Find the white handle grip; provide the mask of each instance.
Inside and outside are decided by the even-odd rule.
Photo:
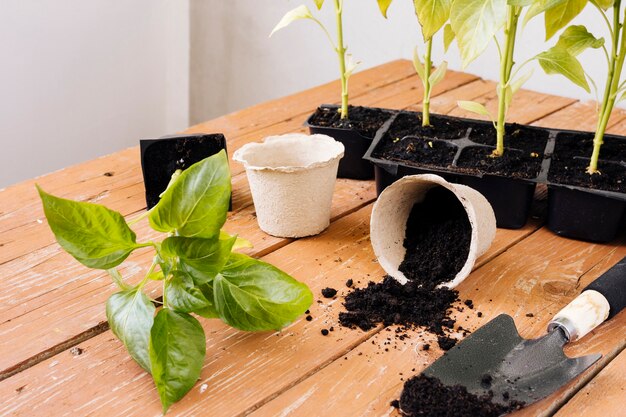
[[[600,293],[594,290],[586,290],[555,315],[549,325],[550,330],[559,327],[564,330],[570,342],[579,339],[583,337],[607,319],[609,314],[610,306],[606,298]]]

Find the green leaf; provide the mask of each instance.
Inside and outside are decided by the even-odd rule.
[[[131,357],[146,371],[151,372],[149,349],[150,332],[153,324],[155,308],[148,296],[143,293],[140,289],[134,289],[125,291],[117,292],[109,297],[106,304],[106,314],[109,325],[114,334],[120,339],[128,351]]]
[[[321,9],[324,3],[324,0],[314,0],[316,6],[318,10],[322,10]]]
[[[590,92],[590,88],[586,78],[585,73],[579,61],[565,49],[558,47],[554,47],[536,56],[540,65],[547,74],[561,74],[577,85],[583,88],[588,92]]]
[[[215,305],[221,319],[232,327],[247,331],[277,330],[288,325],[307,310],[312,302],[313,296],[308,287],[277,268],[266,263],[241,254],[233,253],[228,263],[222,272],[215,278],[213,286]]]
[[[53,196],[47,193],[37,186],[48,223],[58,242],[70,255],[87,267],[101,269],[111,269],[123,262],[133,250],[139,247],[136,243],[136,235],[127,225],[122,215],[103,206],[89,203],[77,202]]]
[[[211,304],[204,308],[194,311],[194,313],[199,315],[205,318],[211,319],[220,317],[219,313],[216,308],[214,304],[214,292],[212,283],[207,284],[203,284],[198,287],[204,296],[207,300],[211,300]]]
[[[456,35],[455,34],[450,24],[446,24],[444,27],[444,52],[447,52],[450,46],[454,40]]]
[[[447,71],[447,65],[448,65],[446,61],[443,61],[437,68],[430,76],[429,79],[431,87],[431,88],[435,86],[443,80]]]
[[[288,26],[292,23],[297,20],[304,19],[314,19],[312,14],[309,8],[305,5],[302,5],[286,13],[276,26],[274,28],[270,34],[270,38],[274,33]]]
[[[425,81],[425,69],[420,59],[417,47],[414,49],[413,62],[414,68],[419,78],[423,81]]]
[[[214,239],[189,238],[174,236],[176,237],[169,237],[162,242],[161,253],[165,258],[169,259],[178,256],[178,268],[188,274],[193,280],[196,285],[204,284],[212,280],[221,271],[228,260],[232,249],[238,237],[232,236],[222,239]]]
[[[508,0],[507,3],[507,4],[511,6],[524,7],[529,6],[536,2],[538,0]]]
[[[502,27],[506,20],[507,3],[506,0],[455,0],[452,5],[450,16],[450,21],[457,40],[463,62],[463,66],[466,66],[480,55],[486,48],[498,30]]]
[[[554,7],[550,8],[545,11],[545,18],[546,40],[550,39],[555,34],[569,23],[573,19],[580,14],[587,4],[589,0],[564,0]]]
[[[150,358],[152,365],[152,375],[160,397],[164,414],[171,405],[179,400],[193,387],[200,375],[206,351],[206,341],[203,328],[197,320],[188,314],[174,311],[168,308],[163,308],[158,313],[155,318],[150,335]]]
[[[556,45],[556,46],[567,50],[571,55],[576,56],[583,52],[585,50],[589,48],[597,49],[603,46],[605,42],[604,38],[596,38],[582,25],[574,25],[568,27],[561,35]]]
[[[553,8],[557,6],[566,1],[567,0],[537,0],[532,3],[527,12],[524,19],[524,26],[533,18],[549,9]]]
[[[225,222],[230,199],[231,187],[229,166],[225,151],[222,150],[217,154],[207,158],[193,165],[184,171],[165,192],[157,205],[151,209],[149,218],[151,227],[159,232],[174,233],[186,237],[211,238],[218,236],[221,228]]]
[[[389,7],[392,2],[392,0],[377,0],[379,8],[382,14],[386,19],[387,17],[387,12]]]
[[[615,0],[596,0],[596,2],[603,10],[607,10],[613,6],[615,2]]]
[[[457,103],[459,107],[467,111],[477,114],[489,117],[492,121],[493,119],[491,114],[483,104],[477,102],[471,101],[458,101]]]
[[[188,313],[207,308],[211,306],[213,300],[208,301],[200,289],[196,288],[191,277],[180,271],[174,271],[172,277],[166,282],[165,289],[165,294],[167,301],[169,307],[176,311]]]
[[[414,0],[414,5],[416,14],[421,26],[424,39],[427,41],[444,26],[450,17],[450,12],[453,1],[451,0]]]

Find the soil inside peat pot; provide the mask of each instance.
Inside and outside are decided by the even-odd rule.
[[[414,416],[445,417],[497,417],[523,407],[524,404],[516,401],[510,401],[506,406],[493,402],[493,395],[477,396],[468,392],[466,388],[460,385],[448,386],[443,384],[436,378],[420,375],[408,380],[405,384],[398,404],[403,415]]]
[[[339,314],[339,321],[343,326],[368,330],[380,323],[386,326],[399,325],[407,329],[422,326],[439,336],[438,341],[441,348],[448,351],[457,342],[447,336],[453,329],[455,322],[450,316],[452,306],[458,299],[458,292],[445,287],[437,288],[439,284],[452,280],[463,267],[467,259],[471,240],[471,227],[466,213],[461,203],[452,192],[442,187],[436,187],[427,192],[423,202],[415,204],[408,218],[404,245],[406,249],[406,255],[399,268],[409,280],[404,286],[388,275],[379,283],[370,282],[366,288],[355,289],[345,297],[344,307],[348,310]]]
[[[336,107],[319,107],[309,121],[309,124],[316,126],[323,127],[350,129],[354,130],[363,136],[373,139],[377,132],[393,113],[380,109],[355,106],[349,106],[348,115],[348,119],[341,119],[340,110]]]
[[[559,133],[557,137],[551,165],[548,175],[549,182],[585,187],[593,189],[626,193],[626,139],[615,137],[607,136],[601,149],[598,167],[601,173],[600,175],[590,175],[585,172],[589,164],[593,148],[593,134],[589,133],[582,134],[572,133]]]

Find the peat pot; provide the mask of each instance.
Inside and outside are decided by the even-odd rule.
[[[452,192],[461,203],[467,214],[471,229],[471,238],[468,256],[463,267],[451,281],[442,285],[454,288],[470,274],[477,258],[486,252],[492,243],[496,232],[496,219],[492,208],[486,198],[474,189],[464,185],[450,183],[438,175],[428,174],[405,176],[389,186],[381,193],[373,208],[371,219],[371,240],[374,251],[379,263],[385,272],[403,284],[407,282],[407,278],[398,269],[406,254],[406,250],[403,244],[405,237],[408,217],[415,204],[420,203],[424,200],[428,191],[436,187],[442,187]]]
[[[233,159],[244,165],[249,182],[255,207],[258,224],[263,231],[273,236],[295,238],[319,234],[329,226],[332,197],[336,180],[339,161],[344,156],[344,146],[329,136],[321,135],[288,134],[288,135],[268,137],[261,143],[251,143],[245,145],[234,153]]]

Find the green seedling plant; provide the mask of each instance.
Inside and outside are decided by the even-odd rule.
[[[580,81],[575,83],[589,92],[589,87],[587,80],[592,84],[598,98],[597,83],[585,73],[582,65],[576,57],[588,48],[602,49],[607,63],[607,75],[602,97],[597,108],[597,122],[593,144],[593,151],[586,172],[591,175],[599,174],[598,164],[601,148],[604,142],[604,137],[611,114],[616,103],[626,99],[626,80],[622,80],[622,75],[626,53],[626,10],[622,11],[622,0],[579,0],[573,1],[555,0],[546,11],[545,20],[546,38],[549,39],[562,29],[589,4],[593,5],[601,15],[606,26],[610,40],[610,50],[605,46],[606,41],[604,37],[596,37],[583,25],[571,25],[562,32],[556,44],[546,52],[556,56],[563,57],[552,67],[542,66],[546,73],[567,75],[566,72],[576,72]]]
[[[344,42],[343,21],[343,12],[344,0],[332,0],[334,7],[336,22],[336,42],[324,24],[312,14],[311,10],[306,5],[302,5],[286,13],[272,31],[270,37],[280,30],[288,26],[295,21],[304,19],[313,21],[321,28],[326,35],[333,49],[336,53],[338,57],[341,83],[341,102],[340,115],[342,120],[348,119],[349,115],[349,79],[359,63],[354,60],[351,54],[348,54],[348,49]],[[321,10],[324,4],[325,0],[314,0],[317,10]]]
[[[124,345],[133,359],[145,370],[151,374],[160,397],[164,413],[193,387],[200,375],[206,352],[206,337],[202,326],[196,317],[218,318],[232,327],[246,331],[278,330],[292,322],[312,304],[312,294],[308,287],[274,266],[234,251],[250,245],[246,241],[221,230],[226,220],[231,190],[230,173],[226,153],[222,151],[175,175],[157,205],[140,217],[127,223],[120,213],[100,205],[73,201],[53,196],[38,188],[48,223],[58,242],[68,253],[85,266],[107,271],[120,290],[107,298],[106,313],[110,328]],[[128,283],[117,268],[132,252],[142,248],[151,248],[154,252],[153,260],[143,279],[136,286]],[[139,243],[130,225],[146,218],[153,230],[166,234],[163,240]],[[151,299],[145,290],[146,284],[161,281],[163,300]]]
[[[532,75],[532,69],[527,70],[523,75],[519,75],[522,69],[531,62],[537,60],[544,69],[549,68],[551,72],[566,63],[570,70],[560,72],[571,80],[587,89],[589,88],[579,63],[568,54],[564,55],[558,50],[547,51],[534,56],[516,66],[515,57],[515,48],[522,14],[525,13],[524,21],[543,13],[557,10],[553,7],[556,2],[565,8],[560,10],[561,14],[567,14],[571,3],[579,0],[454,0],[450,11],[450,21],[461,55],[463,66],[467,65],[483,53],[491,41],[495,42],[499,55],[498,111],[496,118],[482,104],[471,101],[459,101],[459,106],[464,109],[490,118],[496,131],[496,147],[492,154],[493,158],[503,156],[505,150],[504,145],[506,120],[514,95]],[[502,30],[501,40],[497,35]]]
[[[415,48],[413,56],[413,62],[416,72],[422,83],[424,90],[422,104],[422,127],[431,126],[430,117],[430,102],[432,90],[445,77],[448,63],[444,61],[433,71],[432,49],[434,36],[443,28],[444,49],[446,51],[454,39],[454,33],[448,21],[453,0],[413,0],[415,12],[420,25],[425,47],[425,51],[423,57],[419,57],[418,48]],[[387,12],[392,0],[377,0],[381,12],[386,19]]]

